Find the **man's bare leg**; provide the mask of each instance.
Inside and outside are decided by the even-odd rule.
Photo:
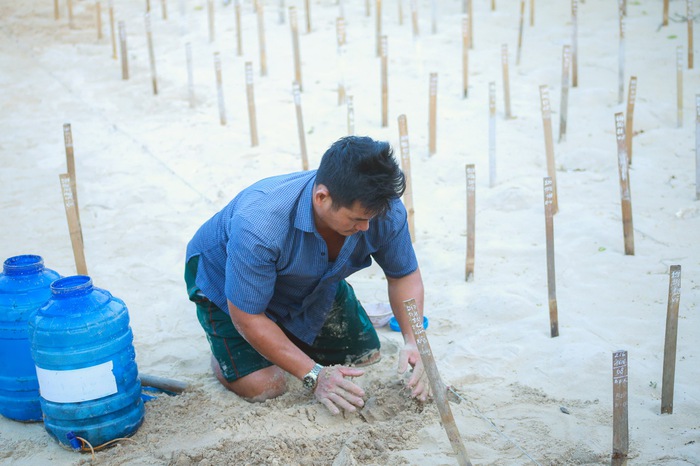
[[[276,366],[270,366],[252,373],[233,382],[227,381],[223,375],[219,364],[212,354],[211,361],[212,369],[217,379],[224,387],[250,402],[260,402],[277,397],[283,394],[287,391],[286,382],[286,374],[283,370]]]

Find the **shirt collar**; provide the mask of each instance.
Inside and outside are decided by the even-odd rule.
[[[314,219],[312,199],[313,199],[313,190],[316,178],[315,175],[309,181],[308,183],[304,188],[298,201],[294,223],[294,227],[305,232],[312,232],[316,231]]]

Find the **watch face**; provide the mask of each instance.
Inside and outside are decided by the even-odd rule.
[[[308,375],[304,377],[303,382],[304,387],[308,389],[313,389],[316,383],[316,378],[310,375]]]

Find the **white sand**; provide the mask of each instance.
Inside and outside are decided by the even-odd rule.
[[[383,28],[389,39],[389,127],[381,128],[380,63],[375,54],[375,16],[365,17],[364,1],[345,1],[348,36],[345,83],[355,100],[357,133],[391,141],[398,153],[398,114],[408,116],[417,239],[415,245],[425,281],[430,343],[444,381],[461,393],[464,401],[451,407],[467,451],[475,464],[608,464],[612,448],[612,352],[629,351],[629,455],[634,465],[700,464],[699,273],[700,206],[695,198],[694,93],[698,85],[698,70],[684,70],[683,128],[676,127],[676,45],[686,46],[685,2],[671,1],[672,22],[661,30],[661,2],[628,2],[625,77],[638,76],[633,163],[630,171],[636,255],[624,255],[614,120],[618,105],[618,28],[616,2],[589,0],[579,5],[579,86],[570,90],[567,141],[558,143],[562,48],[572,37],[569,2],[538,2],[534,28],[525,23],[521,64],[515,66],[519,3],[499,1],[495,13],[486,0],[474,2],[475,46],[470,55],[470,98],[461,98],[461,1],[439,2],[437,34],[431,34],[431,2],[419,1],[420,39],[412,40],[409,0],[403,1],[404,25],[398,25],[398,1],[384,1]],[[245,186],[262,177],[302,169],[291,86],[293,65],[289,23],[278,24],[278,1],[267,0],[265,12],[268,76],[261,77],[256,18],[249,0],[242,3],[244,57],[236,56],[234,5],[216,4],[216,43],[209,43],[206,0],[184,1],[184,22],[178,1],[168,2],[169,20],[162,20],[160,2],[151,0],[159,95],[152,94],[143,17],[144,1],[116,0],[116,18],[127,23],[130,79],[122,81],[120,61],[112,59],[106,1],[102,2],[104,38],[97,41],[94,1],[73,0],[74,28],[68,28],[66,1],[61,1],[61,19],[54,20],[52,1],[0,3],[0,55],[1,259],[27,252],[43,256],[47,266],[67,276],[76,272],[57,175],[66,171],[61,125],[72,124],[77,167],[78,193],[88,269],[96,285],[123,299],[129,307],[140,372],[188,381],[190,393],[148,403],[145,423],[131,441],[98,454],[98,464],[456,464],[434,403],[423,407],[406,399],[395,374],[399,334],[381,328],[385,357],[360,379],[381,418],[368,424],[359,416],[333,417],[291,380],[291,393],[266,404],[251,405],[222,390],[209,371],[209,348],[186,296],[182,277],[185,245],[197,227]],[[347,133],[345,106],[336,105],[340,71],[334,33],[339,7],[331,0],[312,0],[312,33],[306,34],[303,1],[286,1],[298,7],[304,90],[302,101],[310,166],[315,167],[328,145]],[[549,337],[542,182],[546,167],[538,88],[543,83],[550,86],[560,211],[554,221],[560,337]],[[0,418],[0,462],[11,464],[86,464],[91,457],[64,450],[37,424],[24,424]],[[670,265],[683,266],[673,415],[660,415],[664,342]],[[464,165],[477,164],[476,270],[474,282],[464,282],[466,221]],[[494,188],[488,182],[488,82],[496,81],[498,177]],[[251,149],[244,86],[244,61],[253,61],[260,146]],[[387,299],[381,271],[373,267],[350,279],[362,300],[371,303]],[[437,154],[428,157],[428,75],[439,72]],[[500,58],[501,43],[509,44],[513,120],[504,120]],[[220,126],[212,54],[218,50],[222,57],[227,126]],[[193,46],[196,107],[189,108],[184,42]]]

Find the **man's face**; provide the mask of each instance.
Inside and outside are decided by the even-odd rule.
[[[374,216],[370,214],[356,201],[351,208],[342,207],[337,210],[331,206],[325,221],[329,227],[338,233],[344,236],[350,236],[360,231],[367,231],[369,228],[369,223]]]

